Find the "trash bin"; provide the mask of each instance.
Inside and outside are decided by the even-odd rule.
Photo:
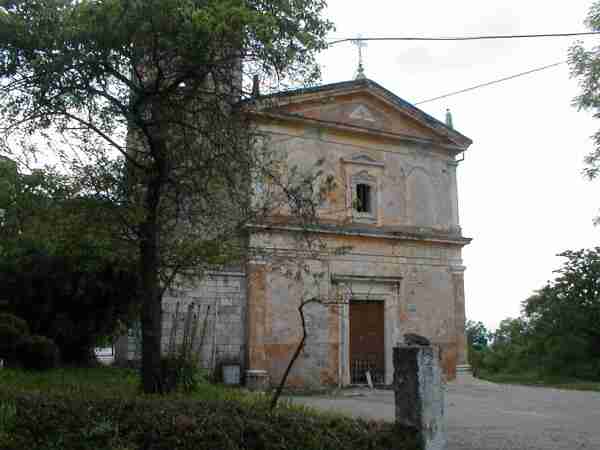
[[[222,372],[223,380],[224,384],[229,385],[240,385],[240,364],[222,364]]]

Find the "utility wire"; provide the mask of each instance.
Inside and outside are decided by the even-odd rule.
[[[507,39],[532,38],[566,37],[593,35],[599,35],[600,31],[595,31],[591,32],[561,33],[535,34],[511,35],[487,35],[479,36],[445,37],[364,37],[346,38],[335,40],[328,42],[329,46],[345,42],[360,41],[459,41],[482,40]]]
[[[502,82],[530,74],[548,69],[560,65],[564,64],[568,61],[563,61],[540,67],[506,77],[477,85],[464,89],[452,92],[442,95],[414,103],[414,105],[419,105],[463,93],[471,91],[480,88],[496,84]]]

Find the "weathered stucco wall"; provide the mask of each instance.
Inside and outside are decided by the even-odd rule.
[[[339,301],[334,305],[311,305],[307,310],[308,337],[305,349],[292,372],[290,380],[293,385],[350,383],[350,374],[348,364],[349,340],[348,299],[384,301],[385,329],[386,383],[391,383],[393,374],[392,348],[408,332],[421,334],[429,338],[442,349],[444,371],[448,377],[453,377],[457,360],[458,345],[462,345],[460,333],[463,328],[457,326],[457,302],[455,296],[456,271],[461,269],[460,251],[455,247],[402,242],[390,239],[343,236],[323,236],[322,241],[328,248],[349,247],[347,253],[323,258],[314,273],[324,273],[319,289],[307,290],[307,279],[298,281],[288,276],[286,267],[298,264],[298,258],[292,258],[286,263],[280,258],[275,265],[266,261],[253,265],[252,273],[261,274],[249,278],[249,291],[261,292],[249,305],[249,332],[251,347],[250,367],[268,370],[274,383],[279,380],[301,336],[300,318],[297,308],[302,300],[310,298],[319,290],[319,297],[325,301]],[[266,232],[253,235],[253,245],[259,246],[268,243],[282,250],[293,249],[296,241],[284,232]],[[313,260],[306,263],[317,266]]]
[[[310,118],[315,122],[272,118],[261,120],[260,127],[270,138],[269,145],[280,153],[288,165],[311,171],[320,160],[323,173],[334,177],[337,186],[322,202],[318,215],[331,226],[320,236],[329,248],[348,247],[349,251],[340,255],[323,258],[324,276],[320,288],[324,299],[339,298],[340,289],[351,290],[353,298],[384,302],[386,382],[392,383],[392,349],[405,333],[417,333],[428,337],[441,349],[442,365],[447,377],[454,378],[456,365],[465,361],[463,269],[460,249],[469,241],[461,236],[458,207],[455,151],[447,151],[438,135],[373,96],[358,94],[333,99],[316,95],[307,102],[282,107],[287,112]],[[306,282],[290,280],[282,269],[285,263],[265,260],[251,270],[261,275],[248,277],[253,314],[249,314],[249,336],[256,349],[249,366],[269,370],[274,382],[278,380],[299,340],[301,331],[297,307],[305,296]],[[348,383],[350,379],[348,363],[349,337],[348,305],[311,306],[309,313],[309,338],[306,348],[292,373],[292,383]],[[252,246],[293,250],[297,246],[291,234],[280,227],[279,232],[257,233],[252,237]],[[356,211],[356,184],[370,185],[373,208],[369,213]],[[334,126],[330,124],[344,124],[364,129]],[[387,132],[411,138],[393,138]]]
[[[318,160],[324,160],[321,168],[325,174],[334,176],[338,188],[328,196],[320,211],[323,218],[338,222],[350,219],[362,223],[380,226],[426,227],[442,231],[459,232],[456,174],[457,163],[452,155],[433,144],[404,142],[383,137],[341,131],[313,124],[271,121],[261,124],[261,128],[270,136],[270,146],[285,155],[290,166],[296,165],[310,170]],[[364,179],[370,178],[376,193],[377,208],[374,220],[360,220],[352,210],[352,179],[362,174]],[[373,112],[384,109],[375,102],[364,99],[357,99],[351,108],[366,106]],[[403,120],[393,117],[398,123]],[[411,123],[405,125],[410,129]]]

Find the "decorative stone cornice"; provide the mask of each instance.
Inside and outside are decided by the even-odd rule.
[[[348,164],[352,164],[366,166],[371,166],[383,168],[385,167],[385,165],[382,161],[369,160],[365,158],[341,158],[342,162]]]
[[[310,118],[296,114],[279,112],[278,113],[270,112],[256,112],[254,111],[249,113],[258,118],[262,118],[276,121],[305,123],[340,131],[349,131],[399,142],[403,142],[413,144],[421,144],[443,149],[455,154],[461,153],[465,151],[464,147],[457,145],[443,143],[432,139],[397,133],[356,125]]]
[[[337,284],[349,282],[364,282],[386,284],[397,284],[401,282],[403,278],[402,276],[372,276],[366,275],[344,274],[340,274],[333,273],[331,276],[331,284]]]
[[[462,247],[470,243],[473,239],[460,236],[436,236],[425,234],[397,232],[386,232],[374,227],[370,229],[348,229],[341,226],[337,227],[322,227],[316,226],[309,229],[293,225],[267,225],[249,224],[247,228],[253,230],[269,232],[270,231],[280,231],[310,233],[344,236],[369,237],[369,238],[430,243],[452,245]]]

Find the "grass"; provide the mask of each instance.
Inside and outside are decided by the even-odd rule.
[[[13,387],[14,389],[31,392],[58,393],[74,394],[85,393],[111,392],[117,395],[131,396],[138,393],[139,377],[135,370],[107,367],[99,367],[97,368],[61,368],[44,371],[27,371],[19,369],[7,368],[0,370],[0,384]]]
[[[535,372],[527,372],[515,374],[511,373],[490,373],[482,370],[479,378],[497,383],[508,384],[514,384],[531,386],[546,387],[569,390],[590,391],[600,392],[600,382],[596,382],[558,376],[545,376]]]
[[[73,367],[59,368],[41,372],[9,368],[0,370],[0,386],[9,387],[24,392],[34,393],[75,395],[79,397],[116,396],[124,398],[143,397],[156,397],[142,394],[140,387],[140,378],[138,370],[105,366],[90,368],[77,368]],[[188,393],[176,392],[163,397],[177,399],[184,398],[202,401],[225,400],[233,400],[243,402],[257,402],[266,401],[266,394],[252,393],[239,388],[212,384],[204,381],[194,392]]]
[[[0,370],[0,386],[19,392],[64,395],[73,396],[79,398],[115,397],[132,399],[140,397],[170,399],[176,401],[181,399],[203,401],[234,401],[244,405],[268,409],[270,402],[270,393],[254,393],[241,388],[209,383],[201,383],[195,391],[186,393],[176,392],[164,396],[152,395],[146,395],[141,392],[139,371],[133,369],[104,366],[90,368],[80,368],[72,367],[52,369],[47,371],[29,371],[20,369],[6,368]],[[313,415],[328,419],[343,418],[347,417],[342,413],[331,411],[321,411],[306,405],[292,402],[284,397],[279,400],[278,409]],[[300,393],[294,391],[294,395],[323,395],[323,391],[308,391]]]

